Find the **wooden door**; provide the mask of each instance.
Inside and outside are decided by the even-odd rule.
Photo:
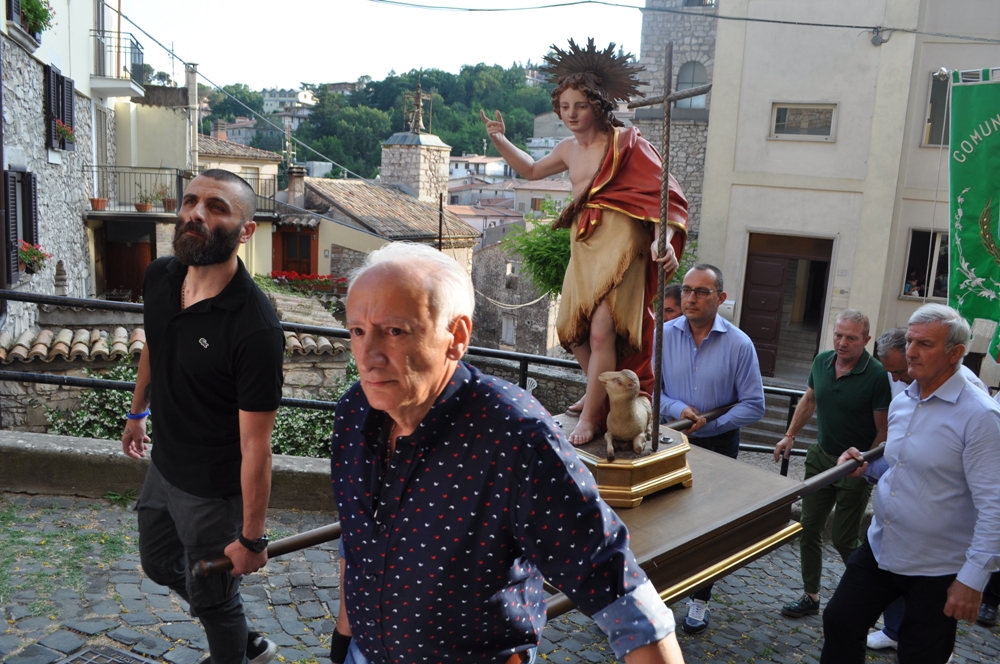
[[[136,302],[142,295],[142,288],[145,272],[152,259],[152,244],[148,242],[117,242],[107,241],[105,247],[105,285],[107,291],[130,291],[129,299]]]
[[[295,271],[300,274],[311,274],[312,237],[314,233],[308,232],[295,232],[283,233],[283,243],[282,270],[289,272]]]
[[[756,348],[762,376],[774,377],[782,313],[785,279],[788,259],[749,254],[742,307],[741,328],[752,340]]]

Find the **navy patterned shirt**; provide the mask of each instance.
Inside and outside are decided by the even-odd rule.
[[[543,577],[566,593],[582,612],[591,616],[607,634],[617,657],[668,635],[674,628],[673,618],[628,549],[628,531],[617,515],[600,499],[594,479],[544,408],[521,388],[460,363],[447,386],[412,436],[398,438],[394,454],[386,463],[389,416],[370,407],[359,385],[353,386],[339,402],[332,440],[332,482],[343,530],[340,552],[347,565],[341,588],[355,642],[370,662],[443,662],[500,661],[536,645],[546,620]]]

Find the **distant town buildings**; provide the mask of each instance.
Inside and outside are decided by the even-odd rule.
[[[285,110],[286,107],[297,108],[302,108],[314,106],[317,102],[312,90],[286,89],[271,88],[273,89],[263,89],[263,113],[268,114],[275,113]]]

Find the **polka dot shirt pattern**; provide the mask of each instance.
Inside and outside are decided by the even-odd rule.
[[[627,528],[599,496],[594,478],[562,435],[545,409],[521,388],[460,363],[447,386],[413,435],[398,438],[394,455],[386,462],[389,419],[384,412],[371,409],[359,385],[352,387],[339,402],[334,426],[331,465],[333,489],[343,528],[341,553],[347,564],[341,587],[351,628],[359,648],[371,662],[438,662],[503,661],[510,655],[536,646],[545,622],[543,576],[569,596],[581,611],[591,616],[606,633],[617,656],[667,636],[673,629],[673,619],[629,550]]]

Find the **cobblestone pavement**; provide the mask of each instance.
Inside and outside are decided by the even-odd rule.
[[[187,616],[183,602],[143,576],[136,551],[136,520],[134,512],[108,501],[67,497],[2,494],[0,504],[0,604],[4,621],[0,630],[0,660],[9,664],[51,664],[86,646],[108,645],[172,664],[194,664],[207,657],[205,637],[199,625]],[[715,584],[710,631],[695,637],[679,634],[687,662],[726,663],[767,662],[816,663],[823,642],[820,616],[793,621],[780,617],[780,606],[801,594],[797,547],[793,543],[774,552]],[[324,662],[339,600],[335,545],[329,544],[271,561],[263,571],[245,578],[242,593],[251,626],[279,644],[279,661]],[[604,637],[590,619],[574,611],[553,621],[546,629],[540,649],[543,659],[553,662],[616,662]],[[954,662],[997,662],[1000,630],[961,623]],[[327,524],[328,516],[320,513],[271,510],[268,523],[272,539]],[[828,547],[823,594],[829,598],[844,567]],[[894,662],[893,651],[869,651],[869,662]],[[682,601],[673,607],[679,621],[686,609]]]

